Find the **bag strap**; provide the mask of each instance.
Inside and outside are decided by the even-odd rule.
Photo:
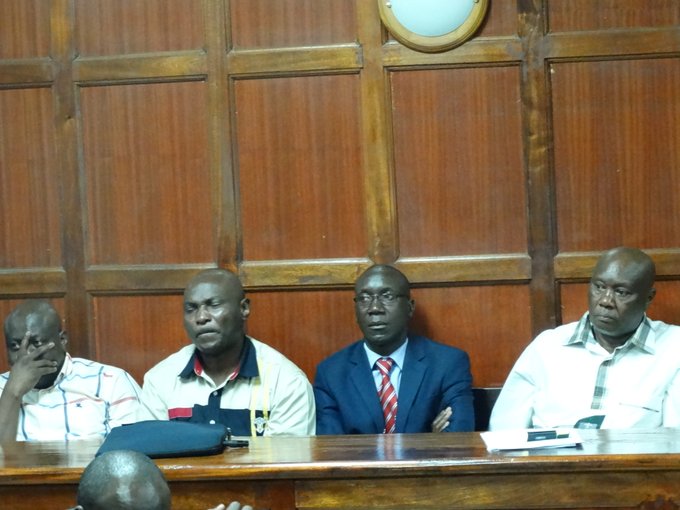
[[[262,407],[263,417],[265,421],[265,427],[268,427],[269,413],[269,384],[271,368],[271,363],[262,364],[258,359],[258,366],[259,376],[253,379],[253,385],[251,389],[250,414],[251,436],[257,436],[255,424],[257,403],[258,399],[258,393],[260,393],[260,400]]]

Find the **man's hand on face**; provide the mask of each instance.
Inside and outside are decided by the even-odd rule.
[[[447,407],[439,413],[432,423],[432,432],[442,432],[445,428],[449,426],[451,417],[453,413],[451,407]]]
[[[4,391],[9,391],[17,398],[21,398],[31,389],[36,385],[42,376],[56,372],[58,363],[56,361],[48,359],[41,359],[42,355],[54,347],[54,342],[49,342],[46,344],[29,351],[29,333],[27,332],[22,339],[15,361],[11,368],[8,382]]]

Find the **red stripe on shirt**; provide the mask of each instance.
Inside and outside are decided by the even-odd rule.
[[[193,408],[171,408],[173,409],[168,409],[168,413],[169,419],[184,418],[190,418],[193,413]]]
[[[135,401],[139,400],[137,398],[133,396],[129,396],[122,399],[117,400],[110,403],[111,406],[113,406],[129,401]]]

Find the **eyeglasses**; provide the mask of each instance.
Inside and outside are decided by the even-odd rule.
[[[382,306],[389,306],[395,303],[398,298],[409,297],[408,295],[402,294],[396,294],[389,292],[384,292],[377,294],[361,293],[354,297],[355,303],[360,306],[366,308],[370,307],[376,299]]]

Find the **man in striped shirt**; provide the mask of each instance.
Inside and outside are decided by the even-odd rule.
[[[62,322],[57,312],[47,301],[30,300],[21,303],[5,318],[4,329],[10,371],[0,375],[0,442],[13,441],[71,440],[92,437],[103,437],[115,426],[134,421],[138,409],[140,388],[130,375],[118,368],[79,358],[72,358],[66,350],[68,338],[61,326]]]

